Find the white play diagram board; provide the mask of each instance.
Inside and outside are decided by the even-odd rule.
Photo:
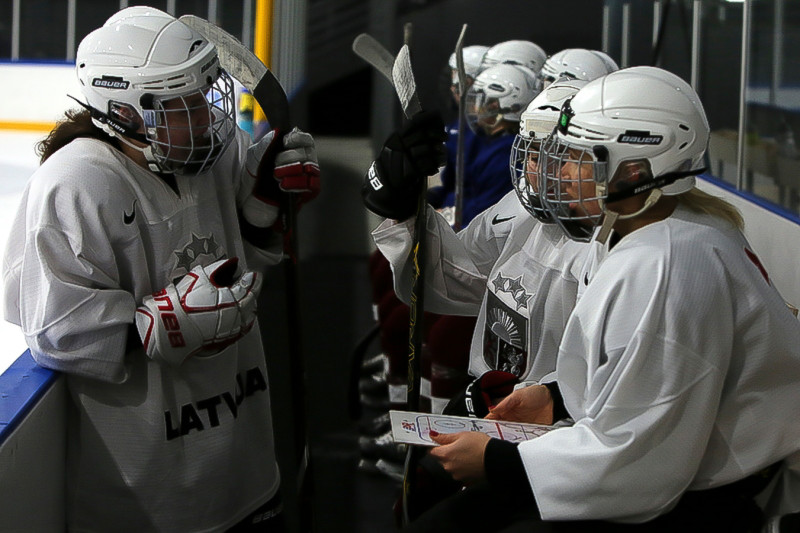
[[[391,410],[390,415],[393,438],[396,443],[403,443],[427,446],[436,446],[430,436],[430,431],[433,430],[441,434],[454,433],[465,431],[476,431],[484,433],[492,437],[512,442],[520,442],[538,437],[556,428],[552,426],[454,416]]]

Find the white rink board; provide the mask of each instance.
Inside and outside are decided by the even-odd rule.
[[[0,75],[4,82],[0,92],[0,121],[19,122],[51,123],[62,118],[65,110],[80,107],[68,95],[81,98],[80,86],[75,75],[75,64],[59,64],[7,63],[0,65]]]

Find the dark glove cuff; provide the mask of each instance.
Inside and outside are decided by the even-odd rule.
[[[375,214],[400,221],[406,220],[415,213],[417,205],[417,190],[414,184],[399,188],[393,186],[391,182],[386,179],[389,174],[379,159],[372,164],[365,177],[362,187],[362,198],[366,207]]]
[[[553,423],[563,419],[569,418],[570,416],[566,409],[562,395],[558,386],[557,382],[551,382],[542,384],[547,387],[550,392],[553,402]]]
[[[488,483],[495,489],[501,492],[514,494],[533,501],[534,497],[517,445],[510,442],[493,438],[488,441],[484,454],[484,467]]]

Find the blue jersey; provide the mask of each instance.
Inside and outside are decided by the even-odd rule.
[[[509,157],[514,138],[514,134],[506,133],[491,137],[475,134],[470,128],[465,128],[464,155],[464,192],[462,222],[464,227],[478,214],[499,201],[513,187],[509,171]],[[446,142],[447,152],[447,163],[441,174],[442,186],[440,192],[441,204],[433,207],[446,207],[455,205],[456,162],[458,129],[456,121],[447,127],[448,138]]]

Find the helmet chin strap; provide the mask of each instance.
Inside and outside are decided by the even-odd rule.
[[[662,190],[657,188],[651,190],[642,207],[634,213],[623,215],[611,210],[604,206],[604,202],[600,201],[601,206],[604,210],[604,215],[601,227],[595,238],[600,244],[605,244],[614,226],[618,220],[624,220],[633,218],[640,215],[655,205],[663,195]],[[598,190],[602,187],[598,186]]]
[[[155,173],[161,173],[165,172],[158,164],[158,163],[152,152],[152,145],[148,144],[144,147],[136,145],[129,139],[122,135],[117,135],[113,135],[116,137],[123,143],[130,148],[141,152],[144,156],[149,170]]]

